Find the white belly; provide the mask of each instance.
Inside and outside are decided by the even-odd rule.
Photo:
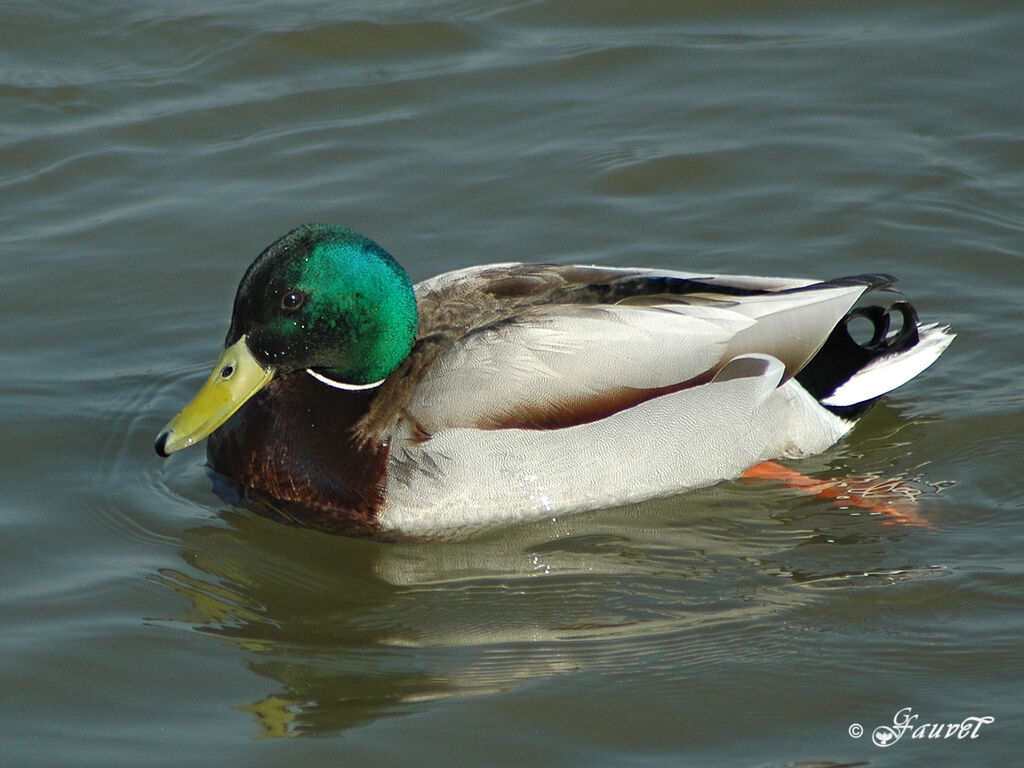
[[[484,430],[461,428],[441,430],[421,444],[393,440],[386,499],[379,521],[384,528],[414,533],[556,515],[611,506],[672,494],[735,477],[750,466],[772,458],[805,456],[823,451],[848,432],[852,424],[825,410],[793,380],[779,387],[782,365],[771,359],[763,375],[729,378],[657,398],[594,422],[557,430],[498,429]]]

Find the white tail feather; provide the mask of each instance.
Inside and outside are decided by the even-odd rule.
[[[934,363],[956,336],[948,332],[948,326],[941,326],[933,323],[919,326],[919,342],[911,348],[895,354],[880,357],[867,365],[838,387],[827,397],[821,400],[823,405],[838,407],[855,405],[877,398],[909,381]]]

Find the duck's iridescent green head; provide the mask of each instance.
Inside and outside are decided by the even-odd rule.
[[[378,244],[344,227],[313,224],[296,228],[266,249],[250,266],[239,285],[224,351],[207,383],[188,406],[157,437],[156,450],[163,456],[206,437],[275,376],[307,370],[326,383],[343,388],[364,388],[380,382],[400,364],[410,352],[417,334],[418,320],[413,287],[404,269]]]
[[[261,365],[286,373],[306,368],[321,371],[332,379],[349,384],[368,384],[384,378],[409,354],[417,329],[417,311],[411,283],[404,269],[379,245],[347,228],[314,224],[297,228],[267,248],[248,269],[239,286],[225,347],[229,347],[245,336],[247,346]]]

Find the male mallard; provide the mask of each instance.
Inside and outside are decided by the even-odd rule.
[[[874,401],[932,364],[954,337],[943,326],[919,324],[910,303],[850,309],[862,293],[893,286],[887,275],[868,275],[823,281],[588,266],[500,264],[461,269],[412,285],[405,271],[382,247],[347,228],[311,224],[294,230],[267,248],[248,269],[239,286],[224,350],[205,386],[155,440],[161,457],[209,436],[207,455],[213,470],[235,481],[244,501],[302,524],[334,532],[426,532],[482,523],[560,514],[665,496],[733,477],[763,460],[819,453],[835,443]],[[867,318],[873,337],[861,345],[846,330],[852,318]],[[891,314],[902,317],[898,331],[888,329]]]

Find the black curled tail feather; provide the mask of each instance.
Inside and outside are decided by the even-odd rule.
[[[838,323],[817,353],[794,378],[817,400],[823,400],[867,365],[880,357],[897,354],[913,347],[919,343],[918,318],[915,308],[908,301],[897,301],[887,309],[877,304],[853,309]],[[880,399],[876,397],[863,402],[841,406],[823,405],[838,416],[854,420]],[[872,338],[863,344],[856,342],[849,331],[848,324],[858,318],[865,318],[872,323]],[[898,312],[902,320],[900,331],[890,335],[890,320],[893,312]]]

